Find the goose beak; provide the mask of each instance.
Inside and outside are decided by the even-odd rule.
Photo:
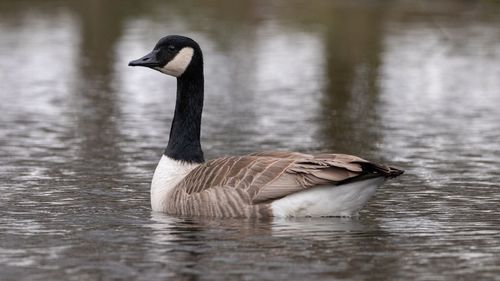
[[[128,65],[131,66],[137,66],[152,67],[156,67],[160,66],[160,62],[158,60],[156,55],[157,53],[157,51],[153,51],[148,54],[136,60],[130,61]]]

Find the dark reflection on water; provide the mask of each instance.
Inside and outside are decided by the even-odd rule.
[[[500,232],[498,183],[500,179],[500,91],[500,6],[492,1],[316,1],[258,2],[210,1],[4,1],[0,1],[0,162],[0,280],[84,280],[117,279],[134,280],[181,279],[306,280],[310,279],[369,280],[406,279],[416,280],[495,279],[500,273]],[[153,72],[125,67],[128,61],[145,53],[163,34],[182,33],[197,38],[205,51],[207,88],[203,130],[203,146],[208,157],[269,149],[346,152],[390,162],[407,170],[406,175],[382,188],[357,219],[296,219],[267,221],[217,220],[171,217],[149,211],[149,181],[168,134],[174,103],[175,81]]]

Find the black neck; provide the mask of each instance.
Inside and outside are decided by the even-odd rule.
[[[200,132],[202,111],[203,107],[204,91],[204,83],[203,70],[187,75],[183,75],[177,79],[177,92],[175,112],[171,128],[169,141],[164,154],[169,157],[178,160],[194,163],[200,163],[204,162],[204,158],[200,143]]]

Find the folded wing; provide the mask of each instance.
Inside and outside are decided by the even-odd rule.
[[[244,156],[225,157],[209,161],[197,167],[180,182],[177,188],[184,191],[188,197],[205,192],[213,192],[217,189],[236,189],[234,194],[239,194],[244,197],[247,204],[256,204],[270,202],[294,193],[317,186],[326,185],[335,185],[365,179],[369,177],[394,177],[402,173],[400,170],[371,162],[355,156],[340,154],[324,154],[314,155],[291,152],[261,152]]]

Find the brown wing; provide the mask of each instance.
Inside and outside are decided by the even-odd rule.
[[[267,157],[249,156],[241,156],[239,157],[229,157],[221,158],[209,161],[197,167],[191,172],[179,183],[178,188],[184,189],[189,194],[198,193],[216,187],[230,187],[245,190],[250,193],[254,190],[266,185],[280,177],[295,161],[290,159],[283,159]]]
[[[372,163],[355,156],[340,154],[328,154],[312,155],[290,152],[266,152],[257,153],[246,156],[219,158],[205,163],[197,167],[178,184],[177,189],[186,192],[188,196],[217,188],[232,188],[237,189],[238,194],[243,194],[254,204],[278,199],[293,193],[319,185],[336,185],[347,181],[359,179],[369,176],[378,176],[391,177],[399,175],[403,171]]]

